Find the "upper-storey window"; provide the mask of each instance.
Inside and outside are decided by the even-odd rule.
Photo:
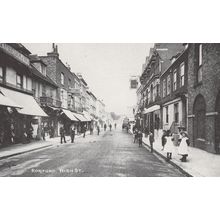
[[[169,95],[171,91],[171,78],[169,74],[167,77],[167,95]]]
[[[61,84],[64,85],[64,73],[61,73]]]
[[[175,69],[173,73],[173,90],[174,92],[177,88],[177,69]]]
[[[199,44],[198,49],[198,65],[197,78],[197,82],[201,82],[202,80],[202,68],[201,68],[203,64],[203,48],[202,44]]]
[[[18,74],[16,76],[16,84],[18,88],[22,88],[22,76]]]
[[[180,66],[180,85],[181,87],[184,86],[185,80],[185,65],[183,62]]]
[[[166,79],[163,79],[163,97],[167,96],[166,95]]]

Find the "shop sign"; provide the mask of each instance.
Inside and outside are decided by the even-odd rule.
[[[12,56],[19,61],[28,66],[30,65],[30,60],[25,56],[21,53],[19,52],[9,45],[5,43],[0,43],[0,48],[2,49],[8,54]]]

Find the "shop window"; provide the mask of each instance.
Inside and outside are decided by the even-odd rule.
[[[184,86],[185,80],[185,65],[183,62],[180,66],[180,83],[181,87]]]
[[[22,88],[22,76],[18,74],[16,76],[16,85],[18,88]]]
[[[177,71],[175,68],[173,75],[173,90],[174,92],[177,88]]]
[[[179,123],[179,104],[177,103],[175,104],[174,105],[174,115],[175,123]]]

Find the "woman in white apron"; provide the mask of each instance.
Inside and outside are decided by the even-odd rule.
[[[186,159],[188,155],[188,149],[189,143],[190,145],[189,139],[186,134],[185,132],[182,132],[181,136],[182,135],[178,149],[178,154],[182,156],[182,158],[180,159],[182,162],[186,162]]]

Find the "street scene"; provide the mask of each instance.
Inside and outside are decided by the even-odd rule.
[[[197,177],[220,176],[220,44],[206,43],[183,43],[125,44],[119,43],[115,44],[107,43],[103,44],[31,43],[0,43],[0,177],[15,177],[19,176],[30,177]]]
[[[100,134],[88,135],[84,138],[78,138],[74,144],[68,142],[62,145],[54,145],[48,148],[32,152],[11,157],[0,161],[0,176],[30,176],[34,177],[54,176],[93,177],[140,177],[144,176],[149,177],[156,177],[171,176],[175,177],[184,176],[180,171],[164,161],[150,153],[147,149],[138,147],[138,144],[134,144],[133,141],[132,136],[118,129],[117,130],[102,132]]]

